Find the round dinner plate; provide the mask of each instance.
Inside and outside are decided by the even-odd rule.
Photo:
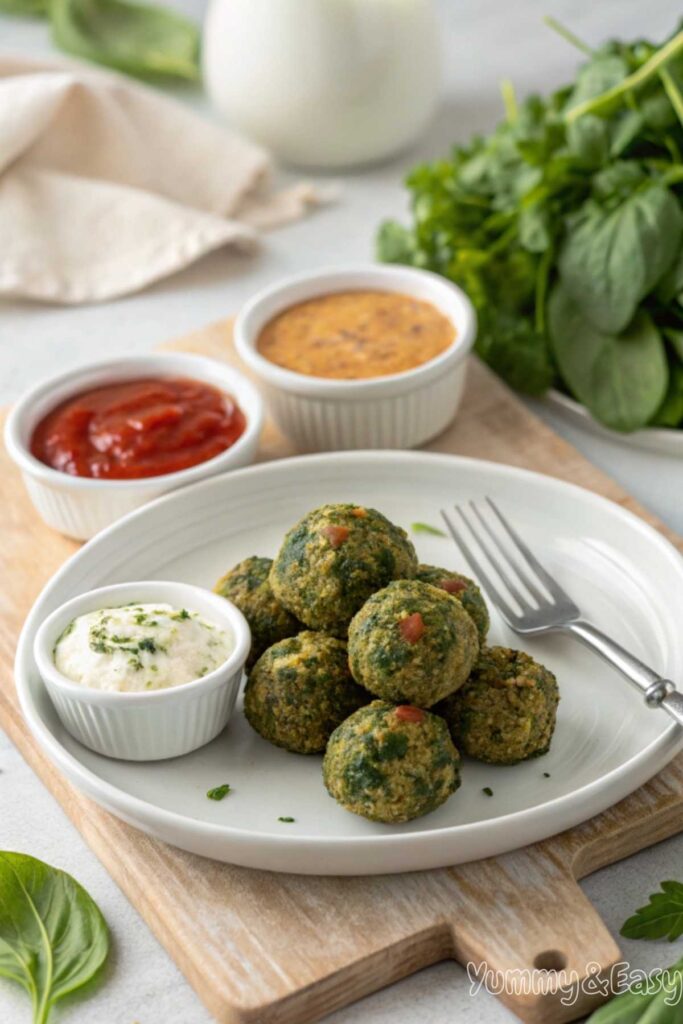
[[[562,411],[579,426],[590,429],[595,434],[615,440],[627,446],[683,459],[683,429],[671,429],[659,427],[648,427],[628,433],[622,433],[608,428],[595,419],[584,405],[556,389],[551,389],[546,396],[546,402],[553,407]]]
[[[408,530],[413,522],[440,525],[439,508],[491,495],[588,617],[662,673],[682,680],[683,560],[663,536],[616,504],[562,481],[494,463],[425,453],[355,452],[283,460],[213,478],[163,497],[102,532],[72,557],[43,590],[27,620],[17,650],[16,679],[23,714],[42,749],[75,786],[111,812],[148,833],[184,849],[216,859],[257,868],[313,874],[367,874],[427,869],[495,855],[559,832],[607,808],[656,774],[683,746],[683,732],[662,712],[650,710],[622,678],[570,638],[559,636],[519,640],[492,610],[490,642],[523,647],[557,673],[562,699],[550,754],[514,767],[494,767],[464,760],[462,788],[441,807],[423,818],[396,827],[372,823],[345,811],[329,797],[321,780],[321,757],[293,755],[269,745],[250,729],[239,706],[223,734],[206,747],[182,758],[158,763],[132,763],[106,759],[81,746],[62,728],[31,657],[32,639],[42,619],[59,604],[87,589],[132,579],[175,579],[209,587],[231,565],[252,553],[274,555],[285,530],[307,511],[326,502],[351,501],[376,507]],[[421,561],[469,571],[460,553],[448,538],[412,533]],[[222,803],[206,799],[207,790],[225,782],[233,787]]]

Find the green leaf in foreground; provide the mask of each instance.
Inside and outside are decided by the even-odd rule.
[[[176,13],[158,7],[118,0],[51,0],[50,11],[53,38],[56,45],[68,53],[142,77],[169,76],[193,81],[199,79],[199,32],[194,24]]]
[[[53,1004],[90,981],[106,960],[109,946],[108,930],[101,912],[86,891],[69,875],[27,855],[11,852],[0,852],[0,975],[14,980],[26,990],[32,1000],[34,1024],[46,1024]]]
[[[411,530],[415,533],[422,534],[426,534],[443,537],[447,536],[445,532],[438,528],[422,522],[416,522],[411,524]]]
[[[661,885],[661,892],[650,895],[648,904],[638,909],[624,924],[620,932],[623,937],[634,939],[655,939],[666,938],[670,941],[674,941],[683,935],[683,884],[676,881],[663,881]]]
[[[48,0],[0,0],[0,12],[6,12],[31,17],[39,17],[46,16],[48,12]]]
[[[562,375],[575,397],[585,405],[597,420],[614,430],[629,431],[644,427],[659,409],[667,391],[669,375],[665,349],[661,336],[649,316],[641,309],[626,330],[619,334],[601,332],[587,321],[572,298],[559,283],[551,295],[549,306],[549,327],[554,353]]]
[[[586,1024],[680,1024],[683,1019],[683,959],[672,966],[633,986],[628,990],[618,995],[591,1015]]]

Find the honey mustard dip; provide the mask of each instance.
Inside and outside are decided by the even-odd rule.
[[[373,290],[354,290],[323,295],[291,306],[269,321],[262,330],[257,342],[258,352],[271,362],[291,371],[310,376],[344,380],[365,379],[403,373],[432,360],[451,346],[455,338],[455,329],[451,321],[432,304],[401,293]]]

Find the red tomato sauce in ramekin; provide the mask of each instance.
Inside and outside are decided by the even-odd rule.
[[[118,480],[152,477],[176,472],[209,460],[232,446],[246,429],[246,418],[234,399],[206,383],[186,378],[146,378],[120,382],[83,391],[62,402],[40,421],[32,434],[30,447],[33,455],[48,466],[71,476]]]

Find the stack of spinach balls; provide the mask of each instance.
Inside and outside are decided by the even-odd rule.
[[[493,764],[514,764],[547,752],[554,729],[559,695],[554,675],[523,652],[485,645],[489,624],[488,611],[477,584],[457,572],[420,564],[407,533],[374,509],[352,504],[328,504],[308,513],[287,533],[276,559],[251,556],[220,578],[215,590],[238,605],[250,624],[252,639],[244,701],[245,716],[258,734],[278,747],[300,754],[324,752],[323,779],[330,794],[346,809],[374,821],[394,824],[411,820],[438,808],[460,785],[460,753]]]

